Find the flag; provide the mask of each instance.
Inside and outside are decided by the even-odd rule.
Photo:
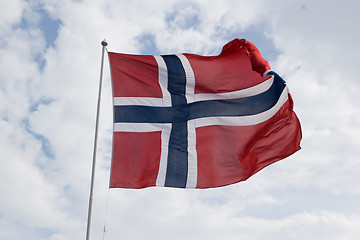
[[[245,180],[263,168],[292,154],[300,149],[301,131],[300,123],[293,109],[293,101],[284,80],[271,69],[267,61],[263,59],[257,48],[249,41],[242,39],[235,39],[224,46],[219,56],[203,56],[192,54],[158,55],[134,55],[109,52],[113,89],[114,130],[110,188],[144,188],[153,186],[185,188],[207,188],[224,186]]]

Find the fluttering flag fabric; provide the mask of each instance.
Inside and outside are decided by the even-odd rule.
[[[110,188],[144,188],[152,186],[186,188],[208,188],[224,186],[245,180],[263,168],[292,154],[300,149],[301,127],[293,108],[293,101],[284,80],[272,70],[255,45],[245,39],[235,39],[225,45],[218,56],[201,56],[193,54],[159,55],[134,55],[109,52],[113,86],[114,122],[113,149],[110,184]]]

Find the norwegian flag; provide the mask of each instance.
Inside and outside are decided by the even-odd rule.
[[[206,188],[223,186],[245,180],[266,166],[287,157],[300,149],[301,133],[300,123],[293,110],[293,102],[285,82],[275,72],[271,71],[268,62],[262,58],[257,48],[251,43],[243,39],[235,39],[224,46],[220,56],[202,56],[191,54],[163,55],[159,56],[143,55],[132,55],[109,52],[113,86],[114,120],[113,150],[110,185],[111,188],[143,188],[153,186],[187,188]]]

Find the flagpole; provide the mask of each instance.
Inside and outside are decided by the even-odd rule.
[[[97,146],[98,128],[99,119],[100,107],[101,94],[102,84],[103,73],[104,57],[106,47],[108,44],[106,40],[105,39],[101,42],[102,48],[102,56],[101,65],[100,76],[99,91],[98,96],[97,111],[96,120],[95,133],[94,144],[93,153],[92,172],[91,179],[90,192],[89,201],[88,216],[87,225],[86,240],[90,240],[90,232],[92,213],[93,193],[95,174],[96,154],[97,150]]]

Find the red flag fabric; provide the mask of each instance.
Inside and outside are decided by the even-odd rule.
[[[284,80],[271,69],[267,61],[261,57],[259,50],[249,41],[242,39],[235,39],[224,46],[220,56],[201,56],[193,54],[161,55],[134,55],[109,52],[113,86],[114,118],[114,128],[113,149],[110,188],[144,188],[152,186],[186,188],[207,188],[224,186],[245,180],[263,168],[292,154],[300,149],[301,133],[300,123],[293,109],[293,101]]]

